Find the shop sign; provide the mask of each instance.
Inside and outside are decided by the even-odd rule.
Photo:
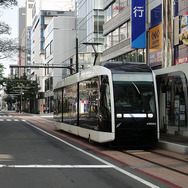
[[[188,56],[184,57],[176,59],[175,60],[175,65],[183,64],[184,63],[188,63]]]
[[[155,51],[150,53],[149,56],[149,63],[150,67],[158,66],[162,64],[162,49]]]
[[[181,23],[181,33],[179,35],[179,40],[183,42],[184,44],[184,45],[188,46],[188,16],[187,15],[183,15],[185,16],[182,16]]]
[[[132,0],[131,17],[132,20],[131,21],[132,30],[131,43],[132,48],[146,48],[146,29],[145,14],[146,16],[145,10],[146,12],[145,7],[146,7],[145,0]]]
[[[150,37],[149,46],[149,61],[150,67],[158,66],[162,64],[162,24],[160,24],[155,27],[151,28],[149,31],[149,39]]]
[[[150,29],[149,32],[149,37],[150,39],[149,44],[149,48],[150,52],[156,51],[157,50],[162,49],[162,24],[159,24],[159,25],[155,27]]]

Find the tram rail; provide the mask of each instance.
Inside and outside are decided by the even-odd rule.
[[[141,151],[143,152],[141,153],[146,152],[150,152],[152,154],[164,157],[163,159],[170,159],[180,162],[182,162],[182,164],[175,164],[174,167],[172,167],[169,165],[162,164],[163,162],[162,158],[161,161],[160,159],[161,163],[157,162],[154,160],[148,159],[145,157],[141,156],[137,154],[135,154],[132,152],[127,151],[123,150],[121,150],[119,151],[125,154],[136,158],[155,165],[169,170],[180,174],[188,176],[188,172],[180,171],[182,170],[175,169],[175,167],[178,168],[180,166],[187,166],[188,168],[188,161],[186,160],[180,159],[176,157],[171,156],[166,154],[164,154],[150,150]]]

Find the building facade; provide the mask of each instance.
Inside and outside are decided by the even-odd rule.
[[[135,49],[131,48],[131,1],[129,0],[104,0],[105,24],[104,22],[103,30],[104,29],[103,33],[105,37],[105,41],[104,44],[105,48],[103,52],[103,59],[104,61],[115,60],[125,61],[138,62],[144,62],[145,60],[145,49]]]

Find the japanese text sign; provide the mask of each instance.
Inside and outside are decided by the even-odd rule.
[[[132,43],[132,48],[145,48],[146,46],[146,31],[145,14],[146,10],[145,9],[145,0],[132,0],[131,16],[132,20],[132,35],[131,40],[132,38],[131,45]]]

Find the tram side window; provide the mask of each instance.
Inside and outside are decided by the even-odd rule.
[[[54,93],[54,115],[57,115],[58,111],[58,99],[57,94],[58,96],[58,90],[55,90]]]
[[[58,95],[57,106],[58,114],[62,114],[62,88],[60,89],[58,89],[58,94],[57,97]]]
[[[110,92],[109,81],[108,76],[101,76],[101,80],[100,93],[100,114],[99,118],[100,126],[100,130],[110,132],[111,130],[111,99]]]
[[[54,117],[55,121],[60,121],[62,120],[61,116],[62,118],[62,88],[60,89],[58,89],[54,91]]]
[[[99,93],[99,89],[98,84],[99,86],[99,81],[98,77],[94,77],[96,78],[93,78],[80,82],[79,87],[79,123],[81,127],[90,128],[88,129],[93,129],[97,130],[98,128],[98,103]]]
[[[76,84],[72,84],[74,85],[67,86],[63,88],[63,122],[73,125],[76,125],[76,120],[77,114],[76,116],[77,108],[77,89]]]
[[[186,126],[186,95],[187,81],[185,75],[182,73],[177,72],[176,75],[168,75],[168,80],[166,86],[166,112],[167,112],[166,116],[168,116],[168,125],[171,126],[179,126],[179,132],[180,130],[180,126]]]

